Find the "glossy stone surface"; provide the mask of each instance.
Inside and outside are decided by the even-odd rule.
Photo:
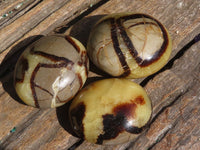
[[[69,110],[69,114],[72,126],[74,130],[80,138],[82,138],[92,143],[110,145],[123,143],[138,137],[139,133],[141,133],[148,124],[149,120],[150,120],[152,111],[151,102],[146,93],[144,89],[139,85],[127,79],[120,79],[115,78],[111,79],[107,79],[98,81],[91,84],[82,89],[78,94],[73,100],[70,106]]]
[[[14,78],[15,84],[15,88],[18,95],[26,104],[34,107],[43,108],[57,107],[62,105],[69,101],[79,90],[85,82],[87,77],[89,63],[84,46],[80,42],[75,39],[71,37],[67,36],[53,35],[55,36],[49,36],[43,37],[26,48],[27,49],[23,52],[18,61],[15,68],[15,74]]]
[[[104,71],[111,75],[116,77],[120,76],[130,78],[138,78],[145,77],[154,73],[161,69],[167,62],[170,56],[172,47],[172,43],[168,32],[166,28],[157,20],[149,15],[143,14],[124,13],[115,14],[109,15],[101,19],[93,28],[89,38],[87,48],[88,54],[93,63]]]

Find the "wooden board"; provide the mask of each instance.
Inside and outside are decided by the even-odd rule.
[[[181,0],[176,1],[170,0],[164,0],[160,1],[154,0],[142,0],[138,1],[126,0],[37,0],[5,0],[0,2],[0,76],[1,83],[0,86],[0,149],[24,149],[28,150],[43,149],[81,149],[117,150],[128,149],[138,149],[142,150],[151,149],[187,149],[196,150],[200,149],[200,129],[199,125],[200,119],[200,25],[200,0],[187,1]],[[68,128],[67,111],[68,104],[56,109],[39,110],[20,103],[14,90],[12,84],[13,70],[18,57],[23,49],[30,43],[40,37],[39,35],[60,34],[69,34],[77,38],[85,45],[91,28],[94,24],[102,15],[124,11],[145,13],[153,16],[162,22],[168,29],[173,41],[173,52],[167,65],[157,73],[146,78],[134,80],[135,82],[140,83],[146,90],[152,101],[153,109],[153,114],[150,126],[135,140],[121,145],[109,146],[104,146],[92,144],[87,142],[79,143],[79,139],[73,136],[70,129]],[[95,77],[101,78],[101,74],[95,69],[91,67],[87,84]]]

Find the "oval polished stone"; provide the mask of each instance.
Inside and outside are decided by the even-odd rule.
[[[161,69],[167,62],[170,56],[172,48],[172,42],[169,34],[166,28],[157,20],[149,15],[144,14],[122,13],[117,14],[112,14],[102,18],[93,28],[89,37],[87,48],[88,54],[93,63],[98,67],[109,74],[117,77],[138,78],[145,77],[154,73]]]
[[[127,79],[120,79],[115,78],[111,79],[106,79],[95,82],[87,86],[79,92],[73,100],[70,106],[69,111],[70,120],[74,131],[79,137],[84,139],[92,143],[101,144],[111,145],[115,144],[119,144],[133,140],[138,137],[139,133],[143,131],[148,124],[150,120],[152,111],[151,102],[146,93],[144,89],[139,85]]]
[[[18,95],[26,104],[34,107],[43,108],[57,107],[62,105],[69,101],[79,90],[84,84],[86,80],[88,72],[89,67],[89,63],[84,46],[77,40],[69,36],[52,35],[54,36],[49,36],[43,37],[29,46],[25,50],[20,57],[16,65],[14,78],[15,84],[15,88]]]

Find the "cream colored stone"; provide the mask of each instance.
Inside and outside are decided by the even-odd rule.
[[[102,18],[94,27],[91,33],[89,38],[87,47],[88,55],[95,65],[104,71],[111,75],[116,77],[121,76],[129,78],[139,78],[148,76],[156,72],[162,68],[167,62],[170,56],[172,48],[172,42],[169,34],[166,28],[158,21],[149,15],[144,14],[122,13],[117,14],[112,14]]]
[[[138,136],[138,134],[133,134],[125,129],[135,127],[140,129],[147,125],[148,121],[150,120],[152,111],[151,102],[146,93],[144,89],[139,85],[127,79],[120,79],[114,78],[112,79],[107,79],[98,81],[93,83],[81,90],[78,94],[74,99],[70,107],[69,113],[71,117],[72,124],[74,127],[75,132],[79,135],[84,135],[85,140],[93,143],[102,144],[117,144],[126,142],[129,140]],[[117,136],[112,138],[103,139],[103,143],[98,143],[99,136],[106,133],[110,136],[117,131]],[[104,131],[105,124],[109,124],[108,130]],[[105,116],[108,117],[112,115],[112,120],[106,120]],[[117,129],[121,128],[122,130],[118,133]],[[83,110],[83,107],[85,107],[85,112],[79,110]],[[115,122],[113,127],[111,126],[112,122]],[[80,118],[81,115],[84,118]],[[79,124],[81,120],[82,124]],[[118,118],[122,117],[121,120]],[[80,128],[83,127],[83,130]],[[83,106],[80,108],[78,107]]]
[[[43,37],[31,45],[23,52],[18,61],[16,65],[15,72],[15,87],[16,91],[19,96],[26,104],[34,107],[45,108],[56,107],[60,106],[64,104],[72,98],[84,84],[86,80],[89,68],[89,64],[84,46],[77,40],[69,36],[65,37],[57,35],[51,36]]]

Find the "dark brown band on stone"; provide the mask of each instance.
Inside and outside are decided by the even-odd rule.
[[[115,19],[113,18],[111,18],[111,38],[113,42],[112,41],[114,49],[118,57],[123,69],[124,69],[124,73],[120,76],[126,76],[130,74],[130,69],[126,61],[125,57],[122,52],[119,45],[118,36],[117,34],[118,30],[117,32],[118,27],[116,23],[115,24]]]
[[[72,125],[76,126],[75,130],[77,135],[81,138],[85,139],[83,138],[85,137],[84,132],[84,127],[83,120],[85,116],[86,106],[84,103],[85,102],[82,102],[80,103],[74,108],[70,111],[71,119],[71,121]],[[76,119],[73,119],[74,118]]]
[[[80,48],[74,41],[71,37],[67,36],[65,36],[65,39],[75,48],[78,53],[80,53]]]
[[[53,55],[38,51],[34,51],[34,48],[32,48],[31,51],[34,55],[35,54],[45,57],[45,58],[49,59],[54,62],[58,62],[55,64],[51,64],[39,63],[35,68],[32,73],[30,81],[30,86],[32,87],[30,87],[32,91],[33,98],[35,103],[35,107],[39,108],[40,107],[39,104],[37,96],[35,89],[36,85],[34,81],[35,77],[37,73],[41,67],[46,68],[59,68],[66,67],[71,65],[71,67],[74,63],[70,60],[66,59],[68,58],[60,57]],[[41,86],[40,89],[46,92],[47,90],[42,88]],[[39,86],[38,84],[37,87]]]
[[[18,66],[21,66],[21,71],[20,69],[21,73],[20,71],[21,77],[19,77],[19,75],[16,76],[15,83],[19,82],[22,83],[24,81],[25,73],[29,68],[28,60],[26,58],[22,57],[23,58],[20,58]]]
[[[134,14],[132,15],[121,17],[115,21],[118,25],[120,30],[120,33],[128,49],[131,54],[135,59],[137,63],[140,67],[144,67],[148,66],[156,61],[163,55],[167,48],[169,41],[166,29],[164,27],[160,22],[150,16],[142,14]],[[161,29],[164,41],[161,47],[156,52],[152,57],[153,58],[149,59],[150,60],[144,59],[144,60],[138,56],[138,53],[127,34],[124,27],[123,28],[122,22],[126,21],[130,19],[136,19],[138,18],[146,18],[151,19],[157,23],[158,24],[156,24],[152,22],[140,22],[129,27],[129,28],[135,26],[143,24],[150,24],[154,25],[159,26],[160,30]]]
[[[38,101],[38,100],[35,89],[35,85],[34,81],[36,74],[38,71],[40,67],[40,64],[38,64],[32,73],[30,80],[30,86],[32,93],[35,105],[35,107],[40,108]]]
[[[59,62],[63,61],[67,63],[68,65],[68,63],[72,63],[72,64],[74,63],[70,60],[64,57],[59,57],[52,54],[45,53],[40,51],[35,51],[33,46],[30,51],[30,53],[37,55],[39,55],[48,59],[54,62],[58,62],[59,60]]]

